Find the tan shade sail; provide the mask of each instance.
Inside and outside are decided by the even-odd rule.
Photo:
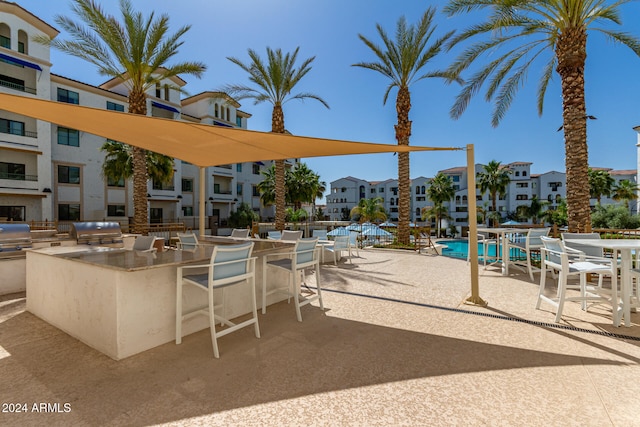
[[[266,160],[374,153],[445,150],[455,150],[459,148],[404,146],[355,142],[260,132],[137,115],[93,108],[14,95],[0,94],[0,109],[21,114],[143,148],[183,160],[201,167]]]

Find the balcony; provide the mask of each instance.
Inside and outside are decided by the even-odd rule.
[[[38,179],[37,175],[33,175],[14,173],[8,173],[0,172],[0,179],[12,180],[21,181],[37,181]]]
[[[35,88],[31,88],[26,86],[23,84],[13,82],[0,78],[0,86],[9,88],[10,89],[27,93],[36,95],[37,93]]]
[[[0,126],[0,133],[22,136],[33,138],[37,138],[37,132],[17,129],[13,129]]]

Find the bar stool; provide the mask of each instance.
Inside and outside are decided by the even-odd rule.
[[[251,258],[254,242],[249,242],[238,245],[215,246],[209,264],[181,266],[177,270],[176,327],[176,344],[180,344],[182,340],[182,322],[187,319],[199,314],[209,315],[210,328],[214,357],[219,358],[217,339],[218,338],[250,325],[254,325],[256,338],[260,338],[260,334],[257,313],[255,287],[255,257]],[[215,308],[220,307],[224,304],[225,295],[224,291],[226,287],[241,284],[246,282],[250,284],[251,296],[252,318],[241,323],[235,324],[221,316],[215,314]],[[182,293],[184,285],[190,285],[208,293],[208,304],[183,314]],[[214,292],[217,288],[223,290],[223,303],[217,306],[214,305]],[[185,274],[191,270],[208,268],[208,273]],[[228,325],[228,327],[217,332],[215,326],[217,322]]]
[[[318,237],[313,238],[303,238],[297,240],[293,251],[284,253],[270,254],[266,254],[263,258],[263,268],[262,273],[263,277],[262,290],[262,313],[266,314],[266,300],[268,295],[275,293],[285,293],[289,298],[293,297],[298,321],[302,322],[300,307],[310,303],[315,300],[319,301],[320,309],[324,310],[321,292],[320,279],[320,268],[319,252],[317,248]],[[301,284],[300,275],[304,276],[304,271],[308,268],[315,268],[317,294],[300,302],[300,292]],[[287,272],[290,277],[286,286],[277,287],[268,292],[266,291],[268,267],[279,269]],[[272,261],[268,261],[268,257],[277,257],[281,258]],[[281,256],[287,256],[282,260]]]

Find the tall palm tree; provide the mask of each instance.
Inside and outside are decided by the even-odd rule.
[[[543,66],[538,89],[538,114],[542,114],[545,93],[554,70],[560,75],[563,106],[563,123],[566,157],[567,200],[570,231],[591,229],[588,179],[587,118],[593,118],[586,113],[584,77],[586,54],[587,32],[603,33],[609,40],[628,46],[640,57],[640,41],[627,33],[612,30],[596,24],[621,24],[619,12],[620,6],[632,0],[619,0],[609,4],[603,0],[451,0],[443,10],[450,16],[475,11],[487,12],[485,22],[471,26],[451,40],[449,47],[484,34],[487,38],[478,40],[465,49],[451,66],[450,70],[458,76],[485,54],[489,61],[467,80],[451,110],[451,115],[456,119],[464,112],[470,100],[488,80],[485,98],[496,101],[491,124],[497,126],[511,104],[516,92],[523,84],[530,66],[546,55],[549,61]]]
[[[272,104],[272,133],[285,133],[285,126],[283,104],[294,99],[300,100],[311,99],[318,101],[328,109],[329,105],[320,97],[311,93],[303,92],[295,94],[291,93],[299,82],[311,69],[311,64],[316,56],[304,60],[297,69],[295,65],[299,49],[299,46],[291,53],[284,54],[281,49],[273,50],[267,46],[267,61],[266,65],[256,51],[248,49],[250,62],[246,63],[234,57],[226,57],[233,63],[237,65],[249,74],[249,80],[253,86],[239,85],[227,85],[224,90],[238,100],[247,99],[253,99],[255,104],[266,102]],[[275,159],[275,195],[276,217],[275,226],[277,230],[283,230],[285,225],[285,170],[284,159]]]
[[[429,206],[422,208],[421,213],[421,219],[424,221],[428,219],[435,219],[437,228],[436,236],[441,236],[441,221],[444,219],[451,219],[448,207],[442,202],[434,202],[434,206]]]
[[[430,43],[436,28],[432,21],[437,10],[429,7],[416,25],[409,25],[403,15],[399,18],[396,29],[395,40],[390,38],[380,24],[375,25],[384,46],[379,46],[361,34],[358,37],[371,49],[377,58],[378,62],[361,62],[352,65],[378,72],[388,78],[390,82],[385,91],[382,105],[386,104],[390,91],[394,88],[398,89],[396,100],[397,123],[395,127],[395,134],[398,145],[409,145],[412,123],[409,119],[409,114],[411,107],[411,96],[409,88],[414,83],[427,78],[437,77],[451,79],[451,75],[441,71],[426,72],[422,70],[428,62],[440,53],[444,44],[452,35],[453,31],[449,32]],[[410,239],[410,205],[411,191],[409,153],[398,153],[398,174],[399,208],[398,239],[401,244],[408,244]]]
[[[612,192],[612,196],[613,200],[618,201],[623,201],[628,208],[628,206],[630,201],[638,199],[638,195],[639,187],[634,183],[628,180],[621,180],[613,186]]]
[[[133,147],[124,143],[108,140],[100,149],[106,153],[104,162],[102,166],[102,175],[106,178],[113,181],[126,180],[133,176]],[[165,183],[172,182],[174,170],[174,158],[150,151],[146,151],[146,166],[149,176],[153,181]]]
[[[183,44],[182,37],[191,26],[183,26],[175,34],[169,34],[169,17],[166,13],[155,19],[153,11],[146,19],[141,12],[134,11],[130,0],[120,0],[120,11],[122,15],[122,22],[111,15],[107,15],[98,3],[93,0],[72,0],[72,9],[81,21],[77,23],[68,17],[57,16],[55,20],[72,38],[68,41],[43,37],[36,40],[94,64],[101,75],[122,79],[124,85],[128,87],[129,113],[147,115],[147,91],[161,81],[182,74],[192,74],[199,78],[207,66],[198,62],[179,62],[169,66],[168,61],[178,53],[178,48]],[[132,151],[134,220],[132,231],[145,234],[148,221],[147,204],[147,190],[148,178],[146,150],[133,146]]]
[[[383,221],[386,220],[387,216],[384,210],[383,200],[380,196],[375,198],[367,199],[364,198],[359,201],[358,205],[351,209],[350,213],[351,217],[358,216],[360,223],[367,222],[374,222],[379,220]]]
[[[608,171],[604,170],[594,170],[590,168],[588,170],[588,179],[590,198],[594,198],[597,200],[597,204],[600,205],[602,196],[610,196],[612,192],[615,181]]]
[[[263,177],[261,182],[257,184],[257,188],[260,194],[260,199],[264,207],[265,206],[270,206],[274,204],[276,199],[276,191],[275,164],[270,167],[262,170],[261,173]]]
[[[495,222],[495,215],[497,212],[497,196],[503,197],[506,195],[506,191],[511,180],[510,175],[512,171],[501,165],[501,162],[494,160],[485,165],[483,171],[477,174],[477,181],[482,194],[489,192],[491,200],[493,216]]]
[[[448,218],[448,212],[446,212],[447,216],[442,215],[445,213],[446,207],[444,203],[449,201],[455,197],[455,191],[453,181],[451,177],[442,173],[438,173],[430,182],[427,190],[427,194],[434,205],[430,212],[436,213],[435,217],[437,222],[438,232],[440,236],[441,220]]]

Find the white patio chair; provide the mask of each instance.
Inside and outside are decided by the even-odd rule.
[[[614,324],[618,324],[618,299],[617,268],[616,261],[610,258],[592,257],[586,255],[582,252],[567,248],[560,239],[551,238],[542,236],[541,240],[544,245],[541,249],[541,278],[538,298],[535,309],[539,309],[543,300],[557,308],[555,322],[560,322],[565,301],[580,301],[583,305],[583,309],[588,310],[587,302],[606,303],[612,307],[612,311]],[[556,297],[545,296],[546,276],[547,270],[554,270],[559,272],[557,293]],[[587,283],[586,276],[589,272],[600,275],[598,286]],[[611,289],[603,288],[603,275],[611,276]],[[579,276],[579,285],[568,285],[568,278],[572,276]],[[566,297],[567,289],[579,290],[580,295],[573,297]]]
[[[359,253],[359,249],[358,240],[359,233],[355,231],[350,231],[349,234],[349,254],[350,260],[352,257],[352,249],[356,252],[358,257],[360,257]]]
[[[318,229],[314,229],[312,232],[312,237],[318,237],[319,240],[328,240],[327,231],[326,229],[322,230]]]
[[[334,265],[337,265],[337,261],[341,256],[343,251],[347,251],[350,252],[349,240],[349,236],[336,236],[334,240],[333,245],[329,246],[326,246],[326,250],[327,250],[333,253]],[[349,256],[349,262],[351,263],[351,256]]]
[[[200,244],[195,233],[182,233],[178,232],[177,234],[178,240],[177,244],[177,248],[181,250],[194,250],[201,245]]]
[[[282,233],[279,231],[268,231],[268,235],[267,238],[271,240],[280,240],[282,236]]]
[[[156,252],[156,248],[154,248],[154,244],[156,239],[154,236],[138,236],[135,240],[133,245],[132,250],[140,252]]]
[[[249,236],[250,230],[248,229],[236,229],[234,228],[231,233],[230,237],[233,238],[248,238]]]
[[[282,233],[280,240],[285,241],[296,241],[302,238],[303,231],[299,230],[300,231],[283,230]]]
[[[523,261],[520,260],[512,262],[512,264],[526,268],[531,280],[534,281],[534,271],[541,271],[532,265],[532,254],[539,252],[543,245],[541,237],[549,235],[550,228],[533,228],[528,230],[521,240],[510,242],[509,246],[512,248],[516,248],[520,251],[524,253],[526,259]]]
[[[478,253],[478,256],[482,256],[483,262],[483,266],[486,267],[488,262],[490,249],[492,245],[495,249],[495,260],[499,259],[499,252],[497,239],[493,239],[488,237],[488,235],[481,233],[477,233],[477,242],[482,248],[482,253]],[[471,262],[470,261],[470,252],[468,247],[467,250],[467,263]]]
[[[263,279],[262,290],[262,313],[266,314],[266,306],[267,296],[276,293],[285,293],[289,298],[293,297],[298,321],[302,322],[300,307],[310,303],[315,300],[319,301],[320,309],[324,310],[321,291],[320,278],[320,267],[319,252],[317,249],[317,238],[304,238],[296,241],[293,251],[284,253],[266,254],[263,257],[263,266],[262,275]],[[316,295],[307,298],[300,302],[301,290],[301,285],[304,275],[304,270],[308,268],[314,268],[316,277]],[[288,272],[289,279],[286,286],[277,287],[267,292],[267,284],[268,268],[274,268]],[[279,257],[280,259],[269,261],[270,257]]]
[[[255,257],[251,258],[254,242],[248,242],[237,245],[215,246],[209,264],[181,266],[177,270],[176,327],[176,344],[180,344],[182,340],[182,322],[187,319],[196,315],[204,314],[209,316],[210,328],[214,357],[219,359],[218,338],[245,327],[253,324],[256,338],[260,338],[256,304],[255,281]],[[225,291],[228,286],[243,284],[248,282],[250,289],[250,296],[252,311],[252,318],[237,324],[215,313],[215,309],[224,305]],[[184,285],[192,285],[208,294],[208,304],[185,313],[182,306],[182,293]],[[218,289],[222,289],[222,304],[215,306],[214,301],[214,291]],[[229,327],[216,332],[215,326],[218,322]],[[197,273],[205,268],[209,271],[205,273]],[[194,274],[187,274],[193,270]]]

